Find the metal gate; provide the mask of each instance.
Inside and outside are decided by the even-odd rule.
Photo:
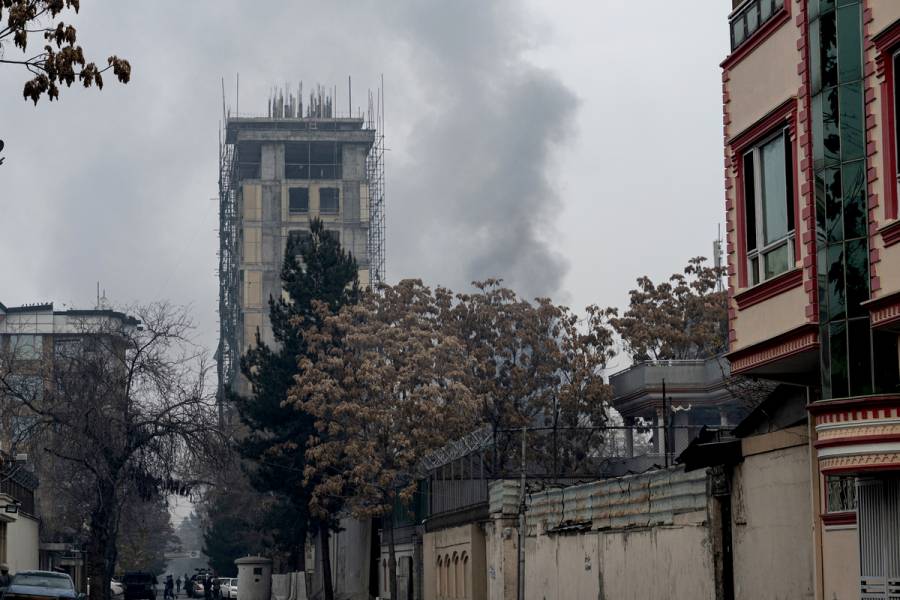
[[[860,565],[860,600],[900,600],[900,479],[857,479],[858,526]]]

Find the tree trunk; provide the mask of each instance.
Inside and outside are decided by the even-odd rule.
[[[298,533],[298,539],[292,550],[291,562],[291,566],[295,571],[304,572],[306,571],[306,546],[307,534],[306,530],[303,530]]]
[[[334,592],[332,582],[329,542],[330,532],[327,525],[322,525],[319,531],[322,556],[322,569],[324,600],[334,600]]]
[[[394,535],[394,525],[392,519],[392,513],[385,516],[384,525],[387,532],[389,556],[388,564],[389,570],[389,576],[390,596],[391,600],[399,600],[397,574],[397,566],[395,550]]]
[[[103,494],[100,507],[92,513],[90,521],[90,537],[87,545],[86,560],[87,574],[90,587],[90,600],[111,600],[110,580],[113,573],[115,556],[114,524],[113,519],[115,512],[113,504],[112,494],[107,495]],[[114,564],[109,564],[111,558]]]

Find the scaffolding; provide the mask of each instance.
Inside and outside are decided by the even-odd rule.
[[[366,246],[370,283],[373,289],[385,281],[385,153],[383,77],[378,90],[368,92],[368,108],[364,114],[360,108],[353,116],[352,92],[348,78],[348,106],[346,115],[337,114],[337,88],[314,87],[304,107],[302,83],[290,92],[273,89],[264,115],[242,115],[227,108],[223,80],[222,123],[219,142],[219,246],[218,258],[220,335],[216,353],[218,381],[217,396],[220,422],[224,423],[227,394],[238,378],[241,350],[242,313],[240,293],[241,281],[239,243],[241,232],[239,209],[241,180],[246,177],[259,178],[259,170],[252,173],[242,171],[237,140],[228,138],[228,123],[235,119],[269,120],[281,122],[287,120],[295,122],[291,127],[328,130],[334,127],[344,127],[339,122],[363,120],[362,129],[373,131],[374,141],[366,157],[366,176],[368,187],[368,237]]]
[[[381,85],[375,93],[369,92],[368,99],[367,122],[364,127],[375,130],[375,139],[366,161],[369,196],[369,219],[368,256],[370,263],[370,280],[373,288],[385,281],[385,215],[384,208],[385,186],[384,104],[382,79]]]
[[[220,334],[216,354],[218,383],[217,390],[217,401],[220,425],[224,423],[224,408],[226,404],[226,395],[237,375],[240,352],[238,334],[241,320],[239,298],[238,207],[236,186],[239,179],[237,171],[237,144],[226,144],[227,113],[224,102],[224,87],[223,89],[223,117],[219,140],[219,248],[218,257],[219,299],[218,310],[220,325]]]

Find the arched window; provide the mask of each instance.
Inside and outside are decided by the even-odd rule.
[[[446,598],[455,598],[455,591],[452,578],[451,564],[451,558],[449,554],[444,556],[445,563],[444,567],[445,587],[444,592]]]
[[[454,575],[457,598],[465,598],[465,586],[463,572],[463,564],[462,557],[466,555],[463,552],[463,555],[454,557]]]
[[[464,552],[462,556],[463,586],[463,597],[469,600],[471,592],[471,578],[469,556]]]
[[[461,592],[459,584],[459,570],[460,566],[459,561],[459,555],[454,551],[452,559],[452,569],[450,575],[452,579],[451,587],[453,592],[452,597],[455,599],[461,598]]]
[[[437,592],[437,596],[439,600],[443,600],[443,595],[445,591],[445,587],[443,583],[444,575],[443,562],[442,557],[439,556],[437,560],[437,567],[435,579],[436,583]]]

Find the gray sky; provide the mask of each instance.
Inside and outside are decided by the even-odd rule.
[[[709,255],[718,224],[724,220],[720,62],[728,52],[727,3],[607,0],[585,2],[368,0],[329,2],[212,0],[128,2],[92,0],[74,20],[89,57],[100,62],[113,52],[132,61],[133,81],[125,87],[109,80],[104,90],[63,89],[61,102],[32,104],[21,99],[24,70],[0,66],[0,136],[7,144],[0,172],[0,299],[7,304],[47,301],[81,307],[93,306],[96,280],[119,306],[161,299],[192,305],[201,342],[213,349],[217,338],[217,132],[221,115],[221,78],[225,76],[229,104],[234,102],[234,74],[241,73],[240,112],[264,112],[267,93],[274,84],[338,85],[338,106],[346,106],[346,77],[353,76],[355,106],[384,73],[387,129],[387,271],[390,282],[411,275],[458,289],[475,278],[498,276],[526,295],[549,295],[578,309],[587,304],[623,305],[636,277],[643,274],[659,279],[681,268],[692,255]]]

